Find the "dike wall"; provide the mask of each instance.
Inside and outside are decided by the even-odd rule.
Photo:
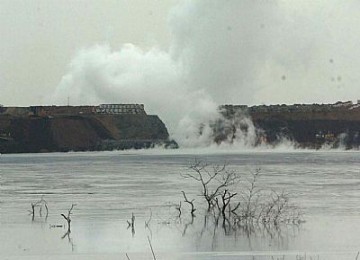
[[[152,147],[156,145],[160,145],[176,147],[176,143],[169,141],[169,135],[165,125],[157,115],[148,115],[144,113],[138,113],[136,114],[87,114],[39,116],[29,115],[16,116],[9,114],[0,114],[0,153],[26,153],[49,152],[88,151],[122,149],[136,149]]]

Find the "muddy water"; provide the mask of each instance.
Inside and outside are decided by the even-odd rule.
[[[1,208],[0,259],[127,259],[126,254],[132,259],[152,259],[149,239],[158,259],[306,259],[343,259],[355,259],[360,247],[360,152],[326,152],[292,151],[288,152],[266,151],[234,152],[168,151],[154,150],[152,151],[84,153],[7,155],[0,156],[1,183],[0,204]],[[200,206],[196,218],[192,220],[184,207],[183,217],[178,218],[174,204],[182,200],[180,191],[184,190],[200,204],[201,198],[197,196],[199,188],[195,183],[179,176],[195,158],[216,163],[227,162],[230,168],[245,174],[260,166],[262,174],[258,184],[265,189],[284,190],[291,192],[292,201],[302,208],[306,222],[300,226],[283,226],[281,230],[269,231],[260,228],[251,234],[239,231],[228,234],[212,225],[205,226]],[[44,209],[41,217],[37,211],[34,220],[28,213],[31,203],[39,200],[43,195],[50,212],[46,219]],[[72,214],[72,224],[71,233],[67,234],[66,224],[60,213],[66,214],[71,204],[75,204]],[[135,229],[127,228],[132,212],[135,216]]]

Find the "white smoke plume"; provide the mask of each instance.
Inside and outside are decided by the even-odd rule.
[[[155,47],[145,50],[131,44],[127,44],[115,50],[106,45],[99,45],[80,51],[74,58],[70,64],[68,73],[62,79],[54,96],[55,103],[65,103],[69,96],[72,104],[125,103],[144,103],[148,113],[158,114],[166,123],[172,136],[182,145],[206,146],[211,143],[211,131],[206,122],[218,119],[217,106],[228,103],[238,104],[322,102],[334,102],[340,99],[344,100],[351,99],[357,95],[360,76],[355,70],[360,63],[360,56],[354,56],[357,47],[355,43],[360,41],[360,27],[350,25],[360,23],[360,18],[357,14],[360,8],[360,3],[356,1],[310,1],[252,0],[183,0],[178,3],[168,15],[169,27],[172,37],[171,44],[167,50],[162,50]],[[251,145],[254,141],[254,135],[247,134],[236,141],[242,145]],[[205,123],[201,135],[199,131],[199,123]],[[253,123],[248,122],[251,129]]]

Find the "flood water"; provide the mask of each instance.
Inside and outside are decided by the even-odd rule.
[[[222,152],[215,151],[211,152],[177,150],[173,151],[149,150],[143,151],[4,155],[0,155],[1,187],[0,199],[1,213],[0,244],[0,259],[153,259],[150,243],[157,259],[355,259],[360,248],[360,152],[278,151]],[[195,158],[212,163],[227,163],[228,167],[244,175],[260,167],[262,172],[258,183],[263,188],[289,192],[292,202],[302,208],[306,222],[300,225],[283,225],[280,230],[264,230],[260,228],[251,234],[239,231],[230,235],[209,225],[205,228],[201,206],[200,187],[193,181],[181,177],[180,173],[185,172]],[[180,219],[174,205],[182,199],[181,190],[186,190],[189,197],[194,198],[198,209],[193,221],[185,204]],[[49,213],[47,218],[36,211],[34,219],[28,214],[32,204],[43,197],[47,202]],[[71,233],[66,234],[66,222],[60,214],[67,214],[71,204],[75,204],[71,217]],[[128,228],[127,220],[131,219],[132,212],[135,217],[135,229]]]

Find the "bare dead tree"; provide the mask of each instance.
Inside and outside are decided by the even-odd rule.
[[[218,213],[214,212],[213,213],[214,218],[215,222],[215,226],[217,227],[221,215],[222,218],[222,225],[224,232],[225,230],[225,235],[228,235],[231,227],[232,225],[230,221],[232,213],[230,206],[231,199],[237,195],[237,193],[232,193],[225,189],[223,193],[219,197],[221,198],[215,198],[216,203],[218,211]],[[228,216],[226,213],[228,210]]]
[[[182,213],[181,208],[181,201],[178,203],[180,204],[175,206],[176,209],[179,213],[178,217],[180,218]]]
[[[45,219],[47,219],[48,215],[48,209],[47,202],[44,198],[44,196],[42,196],[40,200],[34,203],[31,203],[31,210],[29,210],[30,214],[31,216],[32,214],[32,220],[34,220],[35,216],[35,208],[39,208],[39,216],[42,217],[42,212],[44,207],[46,211]]]
[[[152,237],[152,230],[150,226],[150,223],[152,219],[152,211],[150,208],[150,215],[148,221],[145,221],[145,229],[148,229],[150,233],[151,239]],[[134,232],[133,235],[135,232],[134,230]]]
[[[286,210],[288,208],[288,204],[289,200],[287,195],[283,192],[280,194],[275,193],[277,198],[276,199],[276,206],[273,219],[274,223],[277,224],[279,223],[280,219],[283,215],[283,214]]]
[[[68,229],[67,229],[70,234],[71,230],[71,217],[72,211],[75,205],[76,204],[72,204],[70,209],[68,211],[67,215],[63,214],[60,215],[67,221]]]
[[[252,221],[256,216],[256,211],[259,205],[258,204],[259,194],[261,190],[257,188],[257,181],[260,171],[259,167],[256,171],[251,173],[252,177],[249,181],[248,180],[249,185],[242,193],[244,207],[242,210],[242,218],[245,218],[246,220],[250,220]]]
[[[188,200],[188,198],[187,198],[185,193],[183,190],[182,193],[184,198],[185,199],[183,200],[191,206],[191,214],[194,218],[195,214],[194,213],[196,210],[193,202],[194,202],[195,199],[190,200],[192,201]]]
[[[134,227],[135,221],[135,217],[133,213],[132,212],[132,216],[130,221],[128,220],[127,219],[128,227]]]
[[[229,235],[239,230],[249,236],[262,225],[267,230],[274,230],[280,233],[280,223],[299,225],[302,221],[302,213],[299,208],[291,204],[289,198],[289,194],[285,192],[278,193],[274,191],[264,189],[259,187],[258,180],[260,173],[260,169],[256,169],[245,182],[240,182],[239,176],[236,172],[227,170],[225,164],[218,166],[210,166],[206,163],[195,161],[195,164],[190,166],[190,171],[180,176],[191,179],[200,184],[201,188],[201,196],[205,199],[207,207],[207,212],[205,216],[214,216],[214,228],[218,227],[219,220],[222,219],[222,227],[225,232],[225,235]],[[194,204],[194,200],[189,200],[183,190],[182,192],[185,202],[191,206],[192,210],[192,217],[195,210]],[[201,233],[207,228],[206,222]]]
[[[128,230],[131,226],[132,236],[136,235],[135,234],[135,217],[133,212],[132,215],[132,216],[130,221],[127,220],[128,226]]]
[[[229,170],[226,168],[226,164],[210,166],[206,163],[201,162],[196,160],[194,164],[190,166],[191,172],[180,175],[184,178],[188,178],[193,179],[200,183],[202,188],[201,195],[206,199],[208,211],[210,211],[216,204],[215,198],[221,194],[223,190],[239,181],[240,177],[235,171]]]
[[[226,210],[229,206],[230,209],[230,203],[232,198],[238,194],[236,193],[232,193],[225,189],[223,193],[220,197],[221,197],[222,206],[220,207],[219,203],[217,203],[218,207],[221,212],[222,215],[225,220],[226,216]],[[230,215],[231,211],[231,209],[229,213]]]
[[[145,228],[149,228],[149,225],[152,219],[152,211],[150,208],[150,215],[148,221],[145,221]],[[135,221],[135,216],[134,219]],[[128,223],[129,225],[129,222]]]
[[[280,193],[273,191],[272,200],[270,201],[271,209],[267,216],[268,221],[270,221],[275,225],[277,225],[282,222],[286,222],[288,223],[290,222],[295,223],[301,221],[301,213],[299,209],[295,206],[291,205],[289,201],[289,195],[285,192],[283,191]]]

